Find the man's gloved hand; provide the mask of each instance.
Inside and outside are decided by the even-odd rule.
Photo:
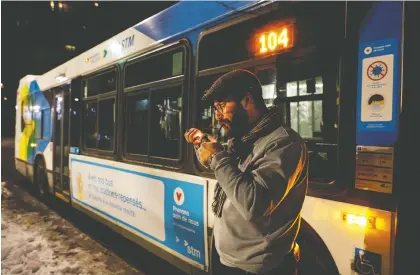
[[[219,152],[224,150],[223,146],[218,142],[203,142],[199,148],[197,150],[197,156],[199,160],[205,167],[209,167],[210,163],[209,162],[211,157],[215,154]]]

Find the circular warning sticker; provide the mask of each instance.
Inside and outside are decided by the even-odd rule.
[[[366,47],[364,51],[365,54],[368,55],[371,53],[372,53],[372,47]]]
[[[388,71],[387,64],[381,61],[376,61],[369,65],[369,66],[367,70],[367,75],[371,80],[376,81],[383,79],[386,75]]]
[[[180,206],[181,205],[184,203],[185,198],[184,191],[179,187],[177,187],[174,191],[174,200],[176,204]]]

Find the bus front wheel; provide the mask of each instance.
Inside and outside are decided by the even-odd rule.
[[[337,266],[329,250],[322,239],[310,225],[302,218],[300,231],[297,240],[300,248],[300,252],[299,275],[310,275],[314,274],[321,275],[338,275],[339,273]]]

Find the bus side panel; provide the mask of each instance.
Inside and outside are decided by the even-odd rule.
[[[310,224],[323,240],[330,251],[339,270],[340,274],[344,275],[363,274],[371,274],[392,275],[393,259],[394,225],[394,214],[390,212],[344,203],[321,199],[307,196],[302,211],[302,216],[304,220]]]
[[[102,217],[112,223],[159,248],[204,271],[208,270],[207,209],[207,180],[203,178],[133,165],[91,157],[70,154],[71,182],[70,184],[72,203]]]
[[[51,135],[52,123],[51,115],[52,97],[49,92],[44,94],[39,88],[37,81],[34,80],[21,86],[18,92],[17,98],[15,140],[15,165],[17,170],[24,176],[31,180],[33,179],[33,166],[35,159],[40,157],[44,159],[47,171],[52,169]],[[50,175],[48,175],[50,184],[51,182]]]
[[[33,176],[33,170],[32,163],[32,159],[34,144],[34,129],[35,125],[32,119],[32,105],[31,101],[32,99],[30,87],[29,83],[25,83],[18,91],[17,100],[17,107],[15,141],[15,147],[16,169],[24,176],[31,179]]]
[[[22,125],[23,123],[22,118],[23,120],[22,111],[22,100],[21,102],[22,95],[21,90],[23,89],[19,89],[17,93],[16,104],[16,111],[15,132],[15,140],[14,149],[15,167],[18,172],[23,175],[25,175],[24,171],[25,173],[26,166],[25,162],[20,161],[19,154],[20,152],[19,147],[22,134]]]
[[[19,91],[17,99],[18,113],[17,118],[19,118],[19,123],[16,124],[20,127],[16,131],[16,145],[15,143],[16,156],[15,157],[19,159],[28,162],[28,154],[31,151],[30,146],[30,142],[31,136],[33,132],[33,127],[32,118],[30,110],[31,106],[30,101],[30,91],[28,85],[24,85]]]

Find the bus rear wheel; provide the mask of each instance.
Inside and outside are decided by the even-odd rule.
[[[48,194],[48,182],[46,168],[44,160],[42,158],[38,158],[36,162],[35,161],[34,174],[34,184],[36,189],[35,189],[37,196],[41,198],[45,198]]]

